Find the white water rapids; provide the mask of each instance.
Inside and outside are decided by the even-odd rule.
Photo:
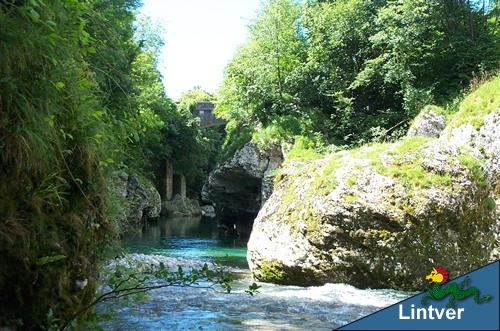
[[[150,227],[140,236],[127,241],[134,260],[154,263],[162,260],[168,265],[180,265],[189,268],[217,258],[237,275],[231,294],[220,293],[209,289],[171,287],[152,291],[147,298],[140,300],[129,299],[105,302],[97,307],[98,314],[107,318],[98,324],[105,330],[332,330],[403,300],[413,294],[388,289],[362,290],[343,284],[328,284],[316,287],[285,286],[262,283],[258,294],[251,296],[243,291],[253,282],[245,260],[246,247],[244,243],[219,239],[214,225],[205,220],[167,219],[159,222],[158,227]]]

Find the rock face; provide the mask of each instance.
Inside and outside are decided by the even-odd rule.
[[[229,223],[234,223],[240,220],[251,223],[257,214],[261,206],[267,199],[270,195],[272,191],[272,184],[273,170],[277,168],[281,163],[283,159],[281,149],[277,146],[264,150],[259,149],[254,143],[250,142],[241,149],[236,152],[232,159],[228,160],[212,172],[202,190],[202,198],[203,202],[212,204],[218,217]]]
[[[450,140],[451,142],[461,146],[468,146],[472,148],[476,156],[484,160],[483,168],[487,176],[494,186],[494,192],[498,195],[500,191],[500,108],[497,112],[486,115],[482,124],[479,128],[475,128],[470,122],[453,128],[449,128],[448,132],[441,137],[442,140]]]
[[[491,184],[492,191],[490,204],[497,206],[496,211],[496,227],[494,230],[496,244],[494,249],[491,254],[491,261],[500,259],[500,207],[500,177],[500,108],[497,112],[486,115],[482,124],[479,128],[474,127],[471,123],[468,123],[449,129],[446,135],[442,135],[441,139],[447,139],[460,146],[467,146],[473,149],[476,156],[484,161],[482,167],[488,180]]]
[[[116,217],[119,225],[123,229],[140,226],[146,221],[160,216],[161,206],[161,200],[160,195],[152,183],[146,179],[134,175],[130,175],[123,171],[117,171],[111,176],[110,183],[113,192],[119,204],[119,211]]]
[[[391,288],[406,290],[422,290],[425,283],[423,275],[435,265],[443,265],[449,269],[451,278],[475,269],[498,257],[498,211],[500,152],[500,106],[496,107],[473,125],[468,122],[464,112],[458,113],[459,122],[453,120],[437,139],[414,136],[393,144],[367,146],[356,150],[334,153],[322,159],[306,163],[287,160],[276,182],[274,192],[258,214],[248,245],[247,258],[255,279],[285,284],[308,285],[330,282],[344,282],[358,287]],[[496,102],[500,105],[500,95]]]
[[[442,110],[438,107],[434,106],[426,106],[423,110],[415,119],[408,132],[407,136],[438,137],[446,126],[446,117],[442,114]]]
[[[205,206],[201,206],[201,215],[205,217],[211,218],[215,218],[216,216],[215,210],[213,206],[211,205],[203,205]]]
[[[188,198],[183,198],[178,194],[173,197],[172,201],[162,201],[162,209],[164,213],[170,216],[185,217],[195,217],[201,215],[201,209],[199,204],[197,200],[192,199]]]

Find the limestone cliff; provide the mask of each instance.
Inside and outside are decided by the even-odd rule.
[[[289,284],[307,285],[331,282],[342,282],[361,287],[388,287],[406,290],[418,290],[424,287],[423,272],[436,264],[447,266],[453,277],[483,265],[495,257],[498,240],[498,209],[495,200],[499,197],[500,115],[500,78],[482,87],[462,102],[459,112],[450,117],[448,126],[444,130],[439,114],[426,114],[434,123],[418,123],[419,127],[409,130],[413,136],[391,144],[377,144],[353,150],[337,152],[315,161],[303,162],[287,160],[276,179],[274,192],[256,217],[248,246],[248,261],[254,275],[258,280]]]
[[[123,171],[114,172],[109,180],[116,203],[116,217],[119,227],[124,230],[142,225],[144,221],[159,217],[161,209],[161,199],[159,193],[151,182],[144,178],[141,178],[136,175],[130,175]]]
[[[213,204],[218,217],[229,222],[236,222],[243,219],[251,223],[257,214],[261,206],[268,198],[272,191],[272,184],[273,172],[281,163],[283,159],[281,148],[275,146],[265,149],[261,149],[255,143],[251,142],[236,152],[232,158],[219,166],[210,174],[207,183],[203,186],[202,197],[203,202]]]

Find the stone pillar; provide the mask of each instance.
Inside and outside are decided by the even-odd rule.
[[[180,174],[180,187],[179,189],[181,197],[184,199],[186,198],[186,180],[184,175],[182,174]]]
[[[168,161],[166,161],[165,168],[165,196],[165,200],[169,201],[172,199],[173,191],[173,168],[172,164]]]

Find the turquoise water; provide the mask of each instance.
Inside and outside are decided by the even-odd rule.
[[[132,235],[124,241],[125,246],[130,253],[154,254],[208,262],[217,261],[224,265],[234,267],[248,268],[246,257],[246,241],[240,239],[224,238],[219,232],[216,221],[210,219],[192,218],[167,218],[159,220],[157,224],[151,225],[139,234]]]
[[[135,259],[148,261],[150,259],[166,259],[182,266],[216,261],[228,267],[231,272],[237,274],[231,294],[219,293],[208,289],[171,287],[153,291],[146,299],[138,301],[131,299],[102,303],[96,312],[108,315],[110,319],[99,324],[106,330],[305,330],[331,330],[405,299],[411,294],[392,290],[361,290],[345,284],[328,284],[316,287],[283,286],[263,283],[259,293],[253,297],[243,292],[253,282],[246,260],[246,241],[220,237],[215,221],[198,219],[176,218],[178,219],[164,219],[146,229],[141,233],[127,238],[124,243]]]

